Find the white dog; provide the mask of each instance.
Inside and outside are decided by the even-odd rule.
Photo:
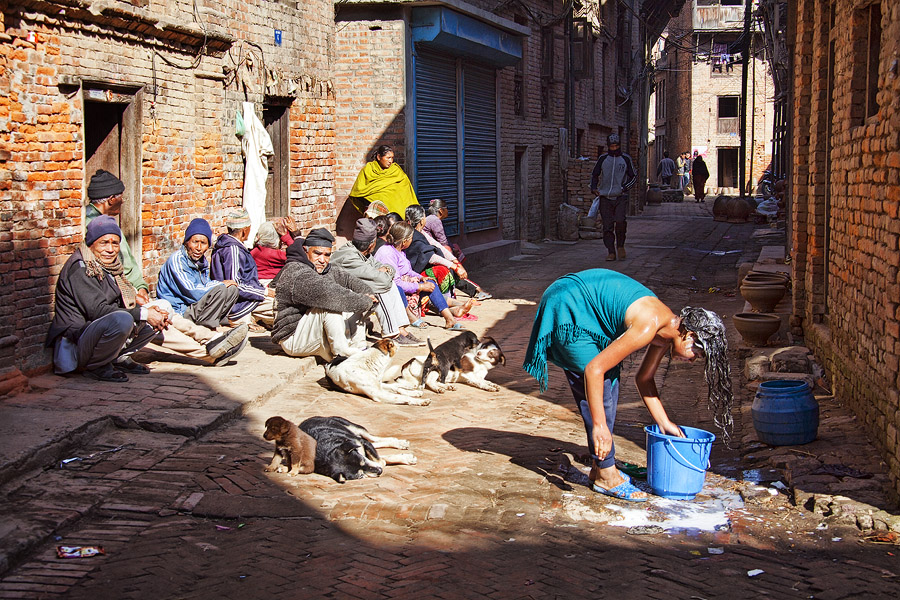
[[[384,374],[396,350],[394,341],[387,339],[382,339],[369,348],[350,357],[337,359],[325,366],[326,375],[332,382],[343,390],[352,393],[366,396],[377,402],[392,404],[425,405],[431,404],[429,399],[420,399],[423,394],[421,390],[408,388],[384,382]]]
[[[439,381],[440,374],[436,371],[429,372],[424,383],[425,388],[436,393],[455,390],[453,383],[464,383],[486,391],[496,392],[500,390],[499,386],[485,379],[489,370],[499,364],[505,364],[505,355],[492,337],[486,337],[476,346],[463,354],[458,365],[452,365],[449,369],[445,384]],[[384,372],[385,381],[394,382],[401,389],[419,390],[425,357],[411,359],[401,367],[392,366]]]

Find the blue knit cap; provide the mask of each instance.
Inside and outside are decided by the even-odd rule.
[[[210,224],[204,218],[194,218],[189,224],[185,232],[184,243],[187,243],[193,235],[200,234],[206,236],[209,243],[211,243],[213,235]]]
[[[121,230],[113,217],[108,215],[100,215],[92,220],[87,226],[85,236],[85,245],[90,246],[97,240],[107,234],[116,234],[121,240],[122,236]]]

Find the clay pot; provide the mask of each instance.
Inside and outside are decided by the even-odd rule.
[[[769,272],[751,271],[744,276],[740,284],[749,283],[766,283],[787,285],[790,280],[789,276],[785,274],[777,272]]]
[[[785,179],[780,179],[775,182],[774,187],[774,193],[777,195],[783,194],[786,184]]]
[[[715,200],[713,204],[712,210],[714,218],[714,221],[727,221],[727,213],[726,202],[730,198],[724,195],[719,195]]]
[[[782,283],[777,284],[765,283],[743,283],[740,288],[740,292],[743,298],[749,303],[755,312],[767,313],[771,313],[784,296],[786,291],[786,286]]]
[[[655,205],[661,204],[663,200],[663,195],[661,190],[659,186],[655,185],[650,185],[648,189],[647,196],[647,203]]]
[[[747,344],[754,346],[765,346],[769,338],[779,330],[781,326],[781,318],[776,315],[756,313],[739,313],[734,315],[732,319],[737,330]]]
[[[731,197],[726,204],[726,211],[727,221],[731,223],[743,223],[747,221],[751,212],[755,210],[755,203],[751,208],[750,202],[744,200],[738,197]]]

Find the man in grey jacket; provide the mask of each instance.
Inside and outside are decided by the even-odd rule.
[[[271,335],[274,343],[278,343],[289,356],[318,356],[330,362],[337,356],[350,356],[365,349],[365,329],[361,324],[362,316],[370,310],[376,299],[367,284],[340,268],[332,268],[330,262],[334,238],[326,229],[319,228],[311,230],[304,241],[298,238],[286,251],[287,262],[275,280],[277,311]]]
[[[619,135],[612,134],[607,137],[608,152],[600,156],[591,174],[590,187],[592,192],[600,197],[600,213],[602,221],[603,240],[608,252],[607,261],[614,261],[618,258],[622,259],[626,258],[625,244],[628,192],[637,180],[631,157],[621,151]]]
[[[341,268],[366,283],[378,300],[375,306],[375,312],[381,326],[382,337],[393,339],[399,346],[423,346],[424,342],[410,334],[405,328],[410,323],[406,309],[406,295],[395,285],[393,268],[379,262],[371,255],[374,248],[377,235],[375,221],[365,217],[357,220],[352,239],[334,252],[331,258],[331,265]]]

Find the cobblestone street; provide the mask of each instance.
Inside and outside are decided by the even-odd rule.
[[[839,525],[793,504],[787,494],[743,480],[747,451],[726,449],[717,438],[704,492],[682,507],[723,501],[730,524],[711,530],[685,525],[686,514],[671,514],[672,502],[653,497],[647,505],[631,505],[592,492],[586,482],[584,430],[562,372],[554,366],[546,394],[521,367],[537,300],[550,282],[568,272],[603,266],[619,270],[646,284],[677,312],[683,305],[701,305],[721,313],[728,325],[736,396],[734,440],[739,443],[752,428],[737,334],[729,320],[744,304],[735,292],[738,264],[755,261],[763,245],[781,245],[784,234],[766,226],[713,222],[707,202],[649,206],[642,216],[629,218],[628,259],[607,264],[601,241],[527,245],[524,254],[472,274],[495,297],[473,310],[479,319],[465,324],[478,334],[494,336],[506,354],[506,363],[488,376],[502,388],[496,394],[460,385],[423,407],[384,405],[334,390],[316,365],[232,417],[178,427],[179,398],[228,397],[229,391],[212,391],[191,367],[146,356],[155,372],[141,379],[150,393],[133,402],[162,402],[157,426],[115,421],[86,437],[68,456],[83,458],[60,465],[57,457],[4,483],[4,540],[20,538],[20,550],[0,579],[0,598],[267,598],[619,598],[894,598],[898,592],[898,546],[867,543],[858,529]],[[275,414],[297,422],[314,415],[338,415],[366,426],[372,433],[408,439],[417,465],[388,467],[380,478],[337,483],[322,476],[264,473],[274,446],[262,438],[265,420]],[[707,409],[702,364],[668,363],[666,358],[657,375],[662,397],[674,422],[717,432]],[[644,426],[650,418],[632,383],[641,356],[632,356],[623,363],[623,384],[615,433],[618,459],[645,465]],[[287,360],[261,334],[243,356],[259,376],[271,361],[284,374]],[[639,514],[665,514],[666,531],[642,536],[625,525]],[[57,545],[103,545],[105,556],[59,560]],[[12,398],[5,403],[38,405],[53,389]],[[247,384],[231,387],[230,405],[260,391]],[[110,387],[78,379],[79,387],[104,399]],[[434,325],[423,331],[436,345],[449,335]],[[25,522],[43,533],[26,538],[16,527]],[[423,352],[405,348],[395,362]]]

